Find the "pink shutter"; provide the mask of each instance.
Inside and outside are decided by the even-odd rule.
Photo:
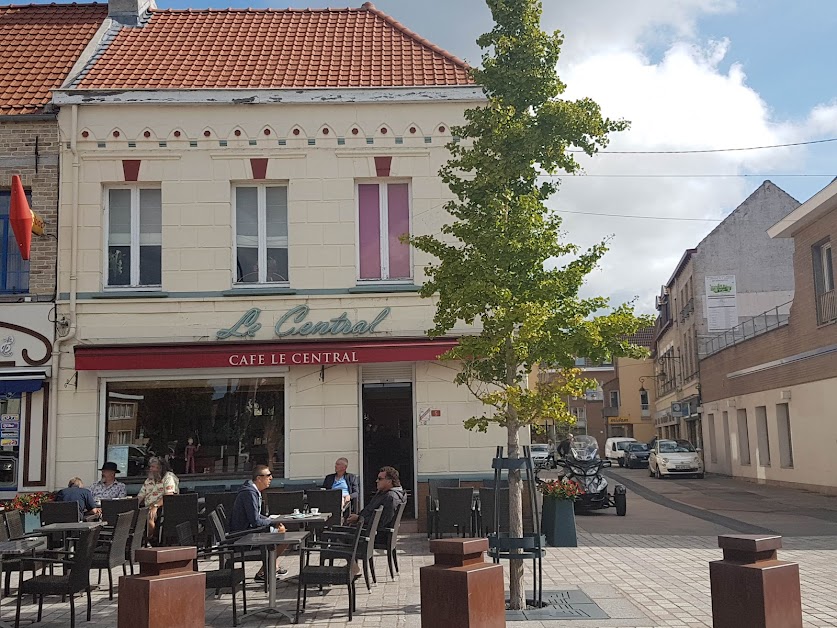
[[[409,235],[409,203],[408,184],[389,184],[387,188],[388,210],[389,279],[405,279],[411,277],[410,258],[410,249],[409,244],[401,242],[400,238],[405,235]]]
[[[375,184],[361,184],[358,186],[359,202],[359,270],[361,279],[381,279],[381,268],[380,239],[381,235],[379,186]]]

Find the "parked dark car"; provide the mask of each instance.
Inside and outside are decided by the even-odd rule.
[[[650,453],[650,449],[648,445],[644,443],[631,443],[625,448],[624,459],[624,466],[628,468],[635,468],[647,466]]]

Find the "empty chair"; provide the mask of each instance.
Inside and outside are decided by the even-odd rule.
[[[135,551],[144,547],[146,539],[147,527],[149,512],[149,508],[144,507],[134,511],[134,518],[132,524],[132,528],[126,553],[127,558],[129,562],[131,574],[134,574]]]
[[[357,558],[358,545],[363,532],[363,517],[359,517],[354,533],[349,543],[339,543],[316,541],[310,542],[309,546],[300,548],[300,566],[298,580],[298,592],[296,612],[294,623],[298,623],[300,611],[300,601],[304,610],[307,599],[307,586],[340,585],[347,586],[349,598],[348,619],[352,621],[352,615],[356,608],[356,595],[355,584],[351,566]],[[332,559],[346,560],[346,565],[310,565],[310,555],[315,552],[328,552]]]
[[[92,564],[92,569],[99,569],[101,575],[101,569],[108,569],[109,599],[113,600],[113,582],[112,567],[122,566],[123,575],[127,575],[126,567],[128,546],[134,515],[133,511],[120,513],[117,517],[112,536],[104,540],[100,540],[99,544],[94,553]]]
[[[22,581],[18,589],[15,622],[15,628],[20,625],[21,602],[23,595],[33,595],[39,597],[37,621],[41,620],[44,595],[69,596],[70,610],[70,627],[75,628],[75,595],[82,592],[87,593],[87,622],[91,619],[92,605],[90,591],[90,570],[99,534],[99,528],[81,532],[71,556],[67,559],[45,558],[27,558],[26,561],[35,564],[64,564],[64,575],[34,575],[31,579]]]
[[[213,492],[205,494],[205,505],[204,512],[207,514],[216,510],[219,505],[223,507],[225,515],[229,515],[232,511],[236,497],[236,492]],[[228,524],[225,516],[225,525],[228,532]]]
[[[341,489],[329,490],[321,490],[317,489],[307,491],[307,503],[309,508],[318,508],[321,513],[330,512],[332,516],[323,524],[326,526],[340,525],[342,522],[343,498]]]
[[[383,550],[386,552],[390,574],[393,579],[398,571],[398,567],[396,551],[397,540],[404,511],[406,511],[407,501],[401,503],[397,511],[396,517],[392,528],[380,528],[375,539],[374,549]],[[372,571],[374,574],[374,564],[372,564]]]
[[[164,495],[163,500],[163,520],[162,541],[165,546],[172,542],[177,542],[176,526],[184,522],[191,523],[193,536],[198,537],[198,497],[197,493],[184,494]]]
[[[497,532],[494,530],[495,510],[495,489],[491,488],[479,488],[479,522],[480,534],[485,535],[489,532]],[[501,488],[499,496],[499,504],[500,532],[508,532],[509,526],[509,488]]]
[[[427,533],[429,539],[435,531],[435,526],[438,509],[438,488],[442,487],[455,488],[460,488],[460,479],[430,479],[428,482],[428,489],[429,493],[426,499]]]
[[[48,502],[43,504],[40,516],[40,522],[42,526],[57,523],[74,523],[79,521],[79,512],[78,503],[74,501],[72,502]]]
[[[287,492],[285,491],[265,491],[266,501],[268,511],[271,515],[282,514],[291,514],[295,509],[301,511],[304,506],[304,490]]]
[[[238,625],[237,617],[236,596],[239,585],[241,586],[244,613],[247,613],[245,575],[244,568],[235,568],[230,549],[217,546],[206,549],[198,549],[197,560],[210,558],[217,555],[221,557],[220,564],[225,567],[214,570],[206,570],[202,571],[206,578],[206,590],[215,590],[217,596],[221,589],[230,588],[232,595],[233,627]],[[191,527],[187,521],[177,525],[176,531],[179,545],[188,546],[196,546],[196,540],[192,533]],[[197,561],[195,561],[195,570],[197,570]]]
[[[467,534],[473,536],[475,531],[473,511],[473,491],[470,487],[464,488],[439,487],[438,492],[438,513],[436,523],[436,535],[439,539],[443,533],[452,532],[465,536]]]
[[[117,517],[120,513],[127,512],[133,512],[138,509],[139,503],[137,499],[102,499],[100,505],[102,512],[102,519],[107,527],[111,527],[115,526]]]
[[[6,521],[9,537],[12,540],[23,538],[25,535],[22,513],[18,510],[6,511]]]

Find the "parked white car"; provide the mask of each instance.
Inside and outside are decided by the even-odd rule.
[[[605,443],[605,457],[613,463],[617,463],[620,467],[624,465],[624,460],[625,450],[628,444],[638,442],[636,439],[628,437],[613,437],[607,439]]]
[[[680,475],[693,475],[698,478],[704,478],[704,468],[702,459],[692,444],[686,440],[676,440],[658,439],[650,453],[648,465],[650,475],[658,478]]]

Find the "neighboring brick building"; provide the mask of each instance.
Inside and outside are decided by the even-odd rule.
[[[695,247],[686,251],[657,299],[657,334],[654,351],[657,362],[654,422],[659,436],[669,438],[687,438],[699,448],[704,438],[700,417],[701,385],[698,366],[702,348],[710,338],[731,329],[753,316],[790,301],[793,295],[794,283],[791,268],[792,245],[788,242],[771,241],[766,232],[768,228],[797,208],[799,203],[770,181],[766,181]]]
[[[837,494],[837,458],[833,454],[837,438],[837,309],[832,243],[837,240],[837,181],[832,183],[767,231],[773,239],[794,238],[793,268],[796,290],[788,318],[758,317],[748,326],[750,335],[723,348],[716,346],[711,354],[700,362],[705,430],[705,460],[707,470],[762,481],[793,484]]]
[[[0,342],[0,411],[6,424],[17,425],[16,429],[4,429],[0,445],[0,497],[10,496],[19,488],[40,488],[46,484],[46,459],[42,454],[49,439],[49,399],[54,318],[58,224],[59,157],[60,143],[56,109],[51,106],[52,90],[60,86],[101,26],[107,14],[106,5],[104,4],[0,6],[0,178]],[[20,176],[32,208],[45,222],[45,236],[33,236],[29,261],[23,261],[9,222],[10,185],[13,174]]]

